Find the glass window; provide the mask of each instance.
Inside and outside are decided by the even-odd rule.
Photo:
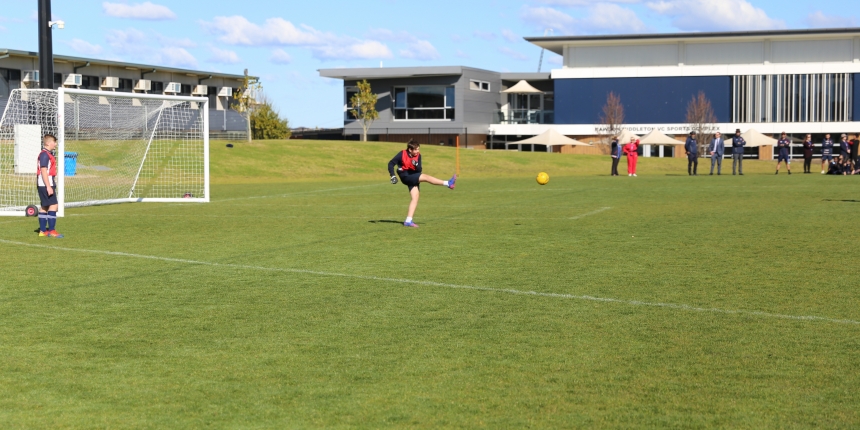
[[[358,92],[357,88],[353,87],[347,87],[345,90],[345,99],[344,103],[345,109],[345,118],[348,120],[354,120],[357,118],[349,111],[353,109],[352,99]]]
[[[414,86],[412,87],[399,87],[394,89],[394,119],[399,120],[453,120],[455,112],[455,88],[451,86]]]
[[[152,81],[151,84],[151,92],[155,94],[162,94],[164,89],[164,83],[162,82],[156,81]]]

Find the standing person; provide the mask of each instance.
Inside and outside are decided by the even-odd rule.
[[[775,175],[776,174],[778,175],[780,166],[780,162],[784,160],[789,175],[791,175],[789,157],[790,140],[787,137],[786,132],[781,132],[781,138],[777,141],[778,153],[778,157],[776,169]]]
[[[743,175],[742,166],[744,151],[744,147],[746,144],[745,139],[742,138],[740,129],[736,129],[735,135],[732,139],[732,156],[733,160],[732,167],[732,174],[735,175],[737,164],[737,172],[741,175]]]
[[[412,221],[418,203],[420,190],[419,189],[421,182],[425,182],[435,185],[440,185],[448,187],[450,189],[454,189],[457,175],[453,175],[451,179],[447,181],[443,181],[431,176],[422,173],[422,163],[420,152],[420,144],[410,140],[407,144],[407,148],[393,157],[388,164],[388,169],[391,179],[391,184],[397,184],[398,180],[394,172],[394,167],[398,165],[397,174],[402,182],[407,186],[411,197],[411,201],[408,210],[407,217],[403,225],[407,227],[420,227]]]
[[[840,144],[841,154],[844,160],[852,160],[851,155],[851,144],[848,140],[848,135],[843,133],[841,136],[841,140]]]
[[[619,146],[618,138],[614,137],[611,144],[611,155],[612,159],[611,176],[620,176],[617,169],[622,153],[622,148],[620,144]]]
[[[715,137],[711,143],[709,147],[709,152],[711,156],[711,166],[710,175],[713,175],[714,165],[717,164],[718,170],[718,175],[721,175],[721,166],[725,148],[723,139],[720,132],[716,132]]]
[[[825,135],[825,138],[822,143],[822,167],[821,174],[828,173],[829,167],[827,163],[833,161],[833,142],[830,137],[829,133]]]
[[[850,141],[851,145],[851,153],[852,161],[855,166],[855,170],[857,167],[858,155],[858,151],[860,151],[860,138],[860,134],[855,133],[854,138]]]
[[[623,147],[623,153],[627,155],[628,171],[628,176],[636,177],[636,169],[638,158],[638,150],[640,141],[634,137],[630,137],[630,142]]]
[[[812,138],[811,134],[807,134],[805,139],[803,143],[804,159],[804,174],[808,174],[811,173],[811,164],[813,153],[814,145],[812,142]]]
[[[55,150],[57,146],[56,137],[50,134],[46,134],[43,138],[43,147],[37,159],[37,191],[40,198],[40,207],[38,216],[39,222],[39,236],[44,237],[63,238],[64,236],[56,231],[55,227],[58,205],[58,201],[56,191],[57,161],[51,151]]]
[[[688,159],[688,175],[697,176],[698,156],[698,144],[696,138],[696,131],[691,131],[687,139],[686,140],[684,148]]]

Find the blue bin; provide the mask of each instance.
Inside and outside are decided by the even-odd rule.
[[[74,152],[64,152],[64,174],[66,177],[75,176],[76,172],[76,161],[78,154]]]

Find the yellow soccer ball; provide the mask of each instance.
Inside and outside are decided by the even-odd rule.
[[[549,181],[549,176],[546,172],[541,172],[537,175],[536,180],[538,184],[543,185],[547,184]]]

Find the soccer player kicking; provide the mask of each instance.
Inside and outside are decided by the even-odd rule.
[[[411,201],[408,210],[407,217],[403,225],[407,227],[420,227],[412,221],[418,203],[420,182],[425,182],[435,185],[441,185],[453,190],[457,177],[456,173],[449,181],[444,181],[422,173],[422,168],[420,150],[420,143],[415,143],[410,140],[407,144],[407,149],[400,152],[392,158],[388,165],[388,169],[392,184],[397,184],[398,181],[393,169],[397,166],[397,174],[404,185],[408,187],[411,197]]]
[[[55,230],[56,218],[56,212],[58,208],[58,201],[56,193],[56,186],[55,179],[57,175],[57,164],[56,159],[51,152],[57,147],[56,137],[50,134],[46,134],[43,138],[43,148],[38,157],[37,164],[37,189],[40,199],[41,206],[39,212],[39,237],[46,237],[63,238],[64,236]]]

